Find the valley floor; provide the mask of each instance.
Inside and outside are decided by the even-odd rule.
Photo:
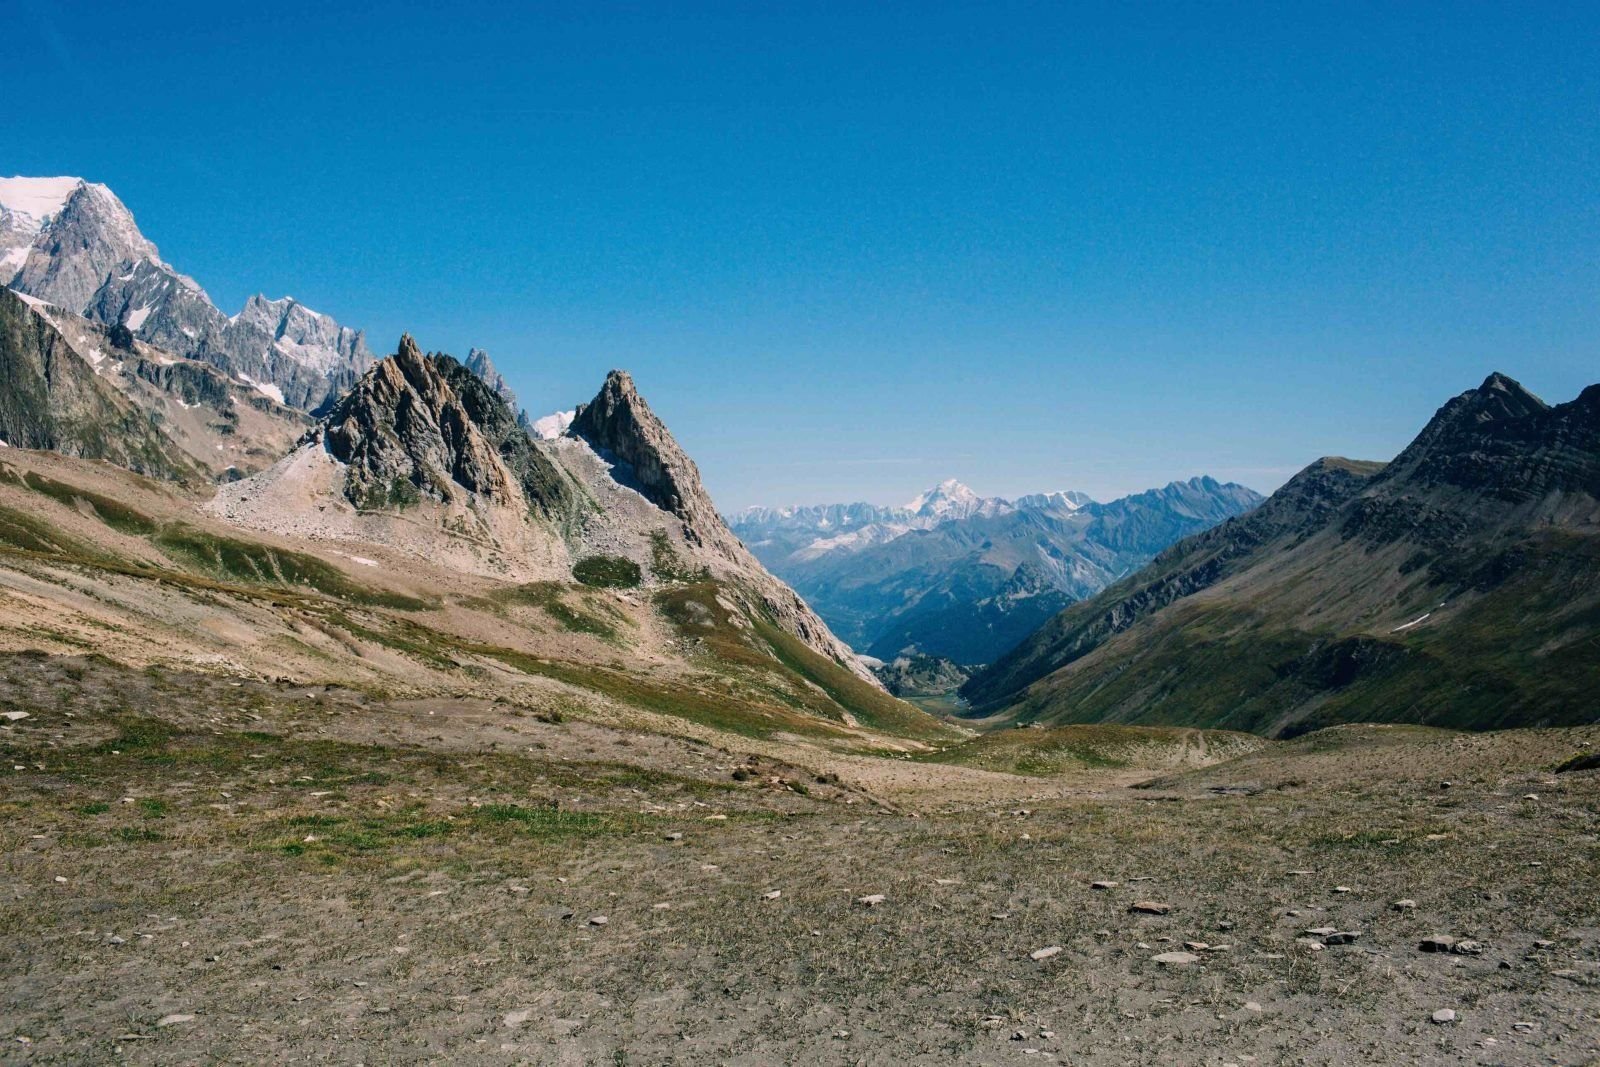
[[[1169,767],[1150,737],[1117,756],[1097,734],[1091,752],[1067,735],[1037,738],[1052,753],[1047,774],[1018,774],[952,751],[917,760],[844,755],[796,745],[792,758],[738,753],[703,741],[611,729],[552,711],[459,699],[395,702],[353,691],[118,668],[103,660],[18,654],[0,658],[6,712],[27,714],[0,729],[4,861],[0,861],[0,1061],[19,1063],[278,1063],[857,1064],[1586,1063],[1600,1051],[1600,770],[1555,771],[1566,760],[1600,749],[1600,728],[1476,735],[1391,727],[1347,727],[1272,745],[1209,746],[1222,763]],[[1418,943],[1434,934],[1479,942],[1478,953],[1422,953]],[[1359,931],[1352,944],[1311,948],[1305,930]],[[1200,941],[1189,964],[1154,961]],[[1129,911],[1136,900],[1171,905],[1163,916]]]

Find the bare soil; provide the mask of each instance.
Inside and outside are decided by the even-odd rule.
[[[1025,774],[945,762],[840,754],[821,747],[650,732],[472,694],[402,701],[351,689],[120,667],[95,659],[12,654],[0,659],[0,710],[28,715],[1,727],[0,1060],[9,1063],[245,1063],[860,1064],[1587,1063],[1600,1042],[1600,770],[1555,773],[1557,764],[1600,745],[1600,728],[1473,735],[1385,726],[1329,730],[1196,768],[1192,737],[1180,757],[1139,735],[1116,757],[1076,767],[1052,749]],[[1477,953],[1422,953],[1420,940],[1437,934],[1479,943]],[[1352,943],[1311,949],[1307,929],[1358,932]],[[1198,942],[1188,965],[1153,961]],[[1165,915],[1130,912],[1136,900],[1171,905]]]

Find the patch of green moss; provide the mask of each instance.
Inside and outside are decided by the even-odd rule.
[[[652,571],[658,580],[668,582],[699,582],[709,579],[709,571],[704,567],[693,567],[685,563],[678,554],[666,532],[658,529],[651,533],[652,559]]]
[[[635,588],[642,582],[641,568],[632,560],[617,556],[597,555],[583,558],[573,568],[574,577],[580,583],[588,586],[604,588]]]

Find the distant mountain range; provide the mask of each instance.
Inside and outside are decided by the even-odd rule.
[[[1323,458],[1305,469],[1255,511],[1176,544],[1143,570],[1055,616],[1027,641],[969,681],[963,690],[978,715],[1041,722],[1116,722],[1221,727],[1285,735],[1347,721],[1418,722],[1466,729],[1593,722],[1600,685],[1600,384],[1553,408],[1502,374],[1444,404],[1414,441],[1389,464]]]
[[[937,656],[965,665],[988,663],[1014,646],[1066,605],[1095,593],[1145,563],[1174,541],[1253,508],[1263,497],[1243,486],[1198,478],[1101,504],[1075,491],[1033,494],[1013,500],[980,496],[955,480],[945,481],[902,507],[852,504],[786,508],[750,508],[729,517],[730,526],[768,568],[794,586],[842,638],[873,657],[891,661],[907,653]]]

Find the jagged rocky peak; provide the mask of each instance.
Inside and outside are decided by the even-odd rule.
[[[474,346],[469,350],[465,363],[466,368],[483,380],[514,411],[519,410],[517,396],[507,380],[494,365],[487,352]]]
[[[402,337],[397,353],[373,366],[327,415],[320,431],[326,451],[346,465],[345,496],[360,509],[375,509],[410,504],[420,500],[525,507],[528,511],[554,517],[571,503],[571,492],[562,476],[521,429],[508,404],[481,379],[453,358],[441,353],[424,355],[409,334]]]
[[[352,365],[363,371],[373,362],[373,355],[367,347],[363,331],[343,326],[330,316],[313,310],[291,297],[271,300],[259,294],[250,298],[245,307],[233,321],[234,326],[251,326],[272,337],[281,353],[298,363],[326,373],[341,366]]]
[[[132,214],[108,187],[74,178],[40,179],[11,178],[0,189],[0,204],[6,205],[7,242],[26,237],[27,245],[11,245],[1,253],[18,268],[9,280],[9,287],[74,312],[83,313],[115,266],[147,259],[159,263],[158,250],[139,231]]]
[[[685,535],[692,543],[715,550],[730,559],[741,559],[742,553],[737,541],[728,530],[702,484],[698,469],[638,392],[629,373],[613,369],[594,400],[577,408],[568,432],[583,439],[605,457],[627,468],[614,471],[619,481],[640,491],[646,498],[681,521]]]
[[[1413,488],[1446,486],[1487,493],[1506,500],[1533,500],[1552,492],[1580,490],[1600,493],[1600,431],[1593,414],[1589,389],[1572,401],[1552,407],[1511,378],[1494,372],[1477,388],[1462,393],[1441,407],[1414,441],[1392,462],[1379,487],[1403,483]]]

